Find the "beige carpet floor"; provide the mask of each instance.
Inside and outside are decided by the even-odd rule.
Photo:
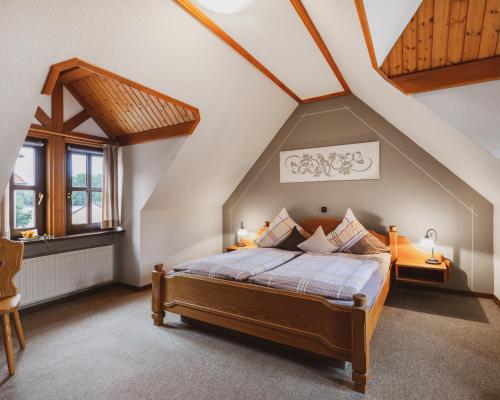
[[[27,338],[27,349],[23,352],[16,351],[17,371],[15,377],[7,378],[4,353],[0,351],[0,399],[18,400],[99,399],[127,400],[132,399],[259,399],[454,399],[500,399],[500,308],[489,300],[411,289],[392,290],[372,342],[371,365],[371,379],[366,396],[351,391],[349,363],[344,369],[337,363],[265,342],[222,332],[217,332],[184,324],[174,315],[167,315],[174,328],[154,327],[149,312],[149,292],[136,292],[120,287],[112,287],[22,316]]]

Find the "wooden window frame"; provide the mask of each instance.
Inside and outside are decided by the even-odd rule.
[[[34,149],[35,164],[34,185],[23,185],[15,184],[14,179],[14,170],[9,178],[9,211],[10,235],[12,239],[16,239],[22,236],[21,232],[26,230],[37,229],[40,236],[46,233],[46,171],[46,142],[38,139],[33,139],[27,138],[21,147],[30,147]],[[35,210],[35,226],[18,229],[15,228],[15,208],[14,193],[17,190],[31,190],[35,192],[34,206]],[[43,196],[40,201],[40,195]]]
[[[92,169],[91,164],[92,156],[103,156],[103,151],[95,148],[76,145],[67,145],[66,150],[66,228],[67,234],[97,231],[102,230],[101,223],[92,223],[92,193],[102,193],[102,187],[98,188],[92,187]],[[87,224],[72,224],[72,205],[71,203],[73,191],[86,191],[87,207]],[[73,154],[81,154],[86,156],[86,187],[72,187],[72,174],[71,155]]]

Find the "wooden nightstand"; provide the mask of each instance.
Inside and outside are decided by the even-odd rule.
[[[226,251],[228,252],[237,250],[242,249],[247,249],[254,248],[258,247],[254,244],[248,244],[246,245],[241,247],[234,245],[233,245],[226,247]]]
[[[424,261],[430,256],[415,247],[410,243],[398,245],[398,258],[395,264],[395,274],[394,278],[396,282],[400,282],[424,285],[437,286],[445,284],[448,281],[452,264],[450,260],[445,258],[440,254],[435,254],[436,258],[442,262],[439,264],[428,264]]]

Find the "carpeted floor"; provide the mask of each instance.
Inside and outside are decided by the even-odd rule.
[[[411,289],[395,289],[391,293],[372,342],[371,365],[371,379],[366,396],[351,391],[350,364],[343,370],[341,364],[264,342],[226,333],[197,328],[181,323],[175,315],[167,315],[174,328],[154,327],[150,315],[149,292],[136,292],[120,287],[112,287],[22,316],[27,338],[27,349],[21,353],[16,351],[17,374],[8,379],[3,350],[0,354],[0,399],[18,400],[99,399],[125,400],[130,399],[215,399],[399,399],[500,399],[500,309],[490,300],[465,297]]]

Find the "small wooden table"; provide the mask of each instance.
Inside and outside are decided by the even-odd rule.
[[[237,250],[242,249],[247,249],[254,248],[258,247],[254,244],[246,244],[245,246],[241,246],[233,245],[226,247],[226,251],[228,252]]]
[[[436,258],[442,262],[439,264],[427,264],[425,261],[427,257],[425,254],[418,252],[412,252],[404,253],[399,255],[395,265],[395,281],[400,282],[424,285],[438,286],[447,283],[450,273],[451,265],[451,261],[438,254]]]

